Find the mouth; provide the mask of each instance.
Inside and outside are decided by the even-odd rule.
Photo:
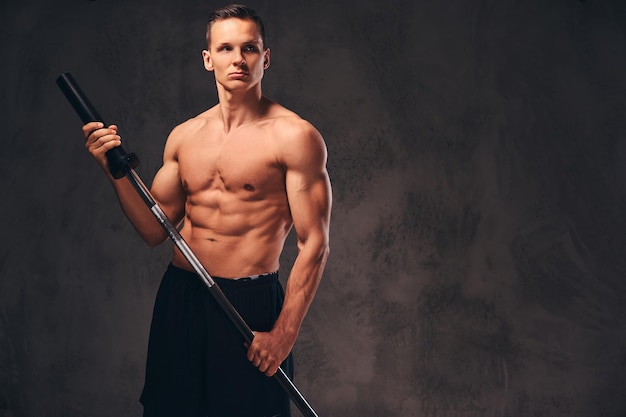
[[[242,79],[248,76],[248,73],[246,72],[231,72],[233,73],[229,73],[229,77],[235,79]]]

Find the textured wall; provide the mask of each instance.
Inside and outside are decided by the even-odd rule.
[[[332,230],[332,253],[325,277],[297,345],[297,384],[321,416],[581,416],[626,416],[625,250],[626,246],[626,120],[626,7],[622,1],[539,0],[342,2],[260,1],[249,2],[266,20],[273,61],[264,83],[266,93],[314,123],[326,138],[335,197]],[[2,33],[0,175],[3,240],[0,246],[0,417],[139,416],[146,343],[153,298],[171,248],[147,249],[124,219],[107,182],[82,147],[80,123],[53,82],[61,72],[71,71],[107,121],[120,124],[127,148],[142,157],[139,172],[148,183],[158,166],[165,138],[173,126],[215,104],[214,81],[200,66],[206,12],[222,4],[196,0],[136,2],[117,0],[4,0],[0,6]],[[283,258],[284,277],[295,255],[292,238]]]

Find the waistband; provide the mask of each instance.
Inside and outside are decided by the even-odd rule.
[[[278,271],[268,273],[234,278],[226,278],[211,276],[212,279],[220,286],[233,286],[251,284],[257,284],[272,282],[278,280]],[[198,280],[202,280],[195,271],[190,271],[178,267],[170,263],[167,269],[170,272],[179,276],[186,276]]]

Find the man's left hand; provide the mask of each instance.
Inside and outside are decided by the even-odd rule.
[[[280,365],[288,356],[295,342],[295,338],[291,338],[274,330],[270,332],[255,332],[255,336],[252,343],[248,348],[247,357],[252,363],[256,367],[268,377],[272,377],[277,371]]]

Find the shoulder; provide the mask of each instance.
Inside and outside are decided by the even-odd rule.
[[[277,118],[274,122],[274,129],[279,161],[287,168],[294,168],[308,166],[314,166],[321,167],[325,166],[327,158],[327,149],[323,138],[319,131],[309,122],[301,118],[295,115]]]
[[[217,113],[215,107],[214,107],[204,112],[181,123],[172,129],[167,139],[165,152],[176,152],[183,142],[188,139],[192,138],[215,122]]]
[[[325,158],[326,152],[326,146],[323,138],[320,132],[309,122],[290,110],[282,107],[273,114],[275,115],[271,118],[272,130],[277,144],[282,153],[288,155],[293,153],[300,154],[312,154],[312,156],[319,155]]]
[[[216,121],[218,116],[216,107],[214,107],[202,113],[183,122],[175,127],[170,134],[170,138],[175,138],[188,136],[209,126]]]

